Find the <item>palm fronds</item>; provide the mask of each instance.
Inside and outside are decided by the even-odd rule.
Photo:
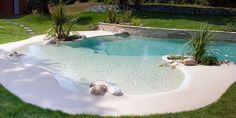
[[[189,42],[188,44],[191,50],[191,53],[194,58],[199,62],[201,61],[202,56],[208,54],[206,53],[210,52],[210,48],[209,48],[212,38],[213,40],[213,35],[211,31],[210,30],[211,27],[210,27],[206,25],[202,25],[199,31]]]

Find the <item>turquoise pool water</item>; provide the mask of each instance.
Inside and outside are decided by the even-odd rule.
[[[77,91],[80,86],[89,87],[89,83],[98,80],[102,80],[107,81],[118,86],[127,94],[150,94],[168,91],[176,89],[180,87],[184,80],[184,74],[179,70],[166,67],[159,67],[159,65],[164,63],[161,58],[161,56],[169,54],[180,54],[189,49],[185,47],[186,40],[176,39],[163,39],[142,37],[118,35],[116,36],[108,36],[88,38],[84,40],[76,42],[71,42],[59,45],[50,45],[44,46],[40,44],[36,44],[25,47],[19,51],[27,55],[22,60],[23,63],[37,63],[49,70],[53,73],[60,84],[64,87],[71,90]],[[221,50],[222,53],[216,55],[221,59],[225,59],[233,61],[236,61],[235,55],[236,55],[236,43],[220,42],[214,42],[212,46],[215,50]]]
[[[118,36],[97,37],[91,38],[88,40],[84,40],[80,42],[66,44],[69,46],[73,48],[75,48],[80,47],[93,49],[95,53],[102,54],[110,55],[129,56],[154,56],[158,55],[175,54],[183,54],[189,51],[187,44],[186,45],[187,40],[179,39],[162,39],[154,38],[140,37],[132,36],[126,37],[128,36],[116,35]],[[231,42],[217,41],[213,41],[211,45],[212,50],[216,53],[216,56],[221,60],[228,60],[236,62],[236,43]],[[130,40],[125,40],[128,39]]]

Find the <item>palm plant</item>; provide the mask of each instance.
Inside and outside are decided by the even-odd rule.
[[[201,58],[205,55],[207,55],[211,52],[209,47],[212,39],[213,39],[213,35],[211,31],[210,32],[210,27],[206,25],[203,25],[200,29],[199,33],[198,31],[196,35],[197,36],[195,36],[190,40],[188,44],[191,50],[191,55],[197,60],[195,61],[201,62]]]
[[[53,25],[54,26],[50,29],[49,34],[51,37],[55,37],[59,40],[66,39],[69,35],[69,34],[72,29],[73,25],[77,23],[79,20],[79,18],[77,17],[69,16],[64,9],[63,4],[61,4],[56,8],[54,8],[56,9],[52,11],[50,17]]]

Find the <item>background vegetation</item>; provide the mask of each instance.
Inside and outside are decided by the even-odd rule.
[[[192,5],[198,5],[205,6],[222,7],[236,7],[236,1],[234,0],[94,0],[92,1],[101,2],[105,2],[118,1],[118,3],[123,4],[129,4],[127,3],[132,4],[138,5],[145,4],[143,5],[148,4],[159,4],[157,3],[166,4],[175,4]]]

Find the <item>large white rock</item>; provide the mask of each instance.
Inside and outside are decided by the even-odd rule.
[[[189,66],[193,66],[197,64],[197,61],[195,59],[191,58],[188,58],[183,60],[184,65]]]
[[[94,85],[94,86],[90,88],[90,93],[93,95],[97,96],[101,96],[105,95],[107,91],[107,87],[104,85]]]
[[[90,85],[90,89],[89,89],[91,94],[97,96],[101,96],[105,95],[108,89],[108,83],[104,81],[94,81],[96,82],[92,82]]]
[[[120,88],[116,86],[110,86],[108,89],[108,90],[112,95],[119,96],[123,95],[123,94]]]

